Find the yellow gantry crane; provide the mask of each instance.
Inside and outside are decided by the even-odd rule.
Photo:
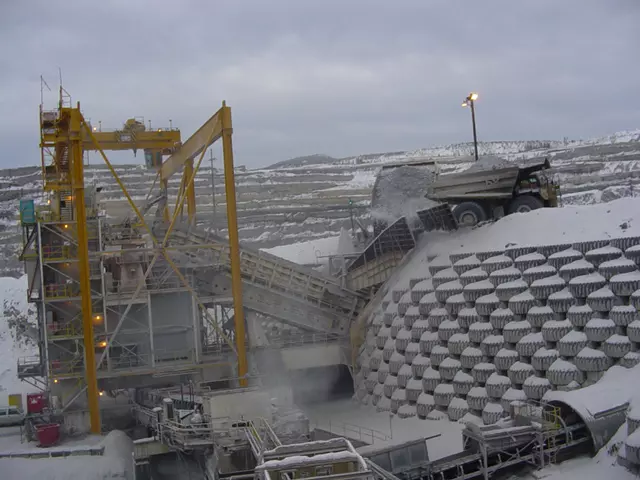
[[[99,152],[141,223],[151,232],[142,214],[131,198],[103,150],[144,149],[148,166],[156,167],[166,196],[168,179],[183,168],[183,178],[175,210],[169,220],[169,211],[165,206],[165,218],[171,222],[162,244],[154,238],[155,248],[169,260],[164,246],[186,199],[190,223],[194,222],[196,209],[194,180],[207,148],[222,137],[232,280],[232,292],[234,299],[235,338],[240,386],[247,386],[247,368],[240,260],[233,161],[231,109],[225,104],[191,137],[181,146],[179,129],[147,130],[143,122],[133,119],[126,122],[121,130],[101,132],[85,120],[81,112],[79,103],[74,107],[69,100],[64,102],[66,92],[61,86],[58,110],[46,111],[40,106],[41,156],[44,190],[50,194],[50,203],[46,220],[50,227],[61,231],[78,243],[77,256],[82,316],[85,376],[92,433],[99,433],[101,429],[95,351],[91,289],[89,247],[95,223],[95,215],[85,202],[83,150],[95,150]],[[162,154],[172,154],[166,162],[162,163]],[[93,242],[91,248],[100,248]]]

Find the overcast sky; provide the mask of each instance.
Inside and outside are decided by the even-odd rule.
[[[640,0],[384,0],[172,0],[87,0],[0,0],[0,167],[39,163],[37,118],[41,73],[55,92],[45,94],[45,104],[55,108],[58,70],[61,66],[64,86],[81,105],[86,117],[107,127],[119,127],[128,117],[143,116],[155,126],[167,126],[170,118],[186,138],[226,100],[233,112],[236,163],[256,167],[297,156],[320,152],[339,157],[355,154],[410,149],[471,140],[470,114],[459,105],[469,91],[478,91],[477,114],[479,140],[586,138],[639,127]],[[117,161],[133,160],[132,154],[115,157]]]

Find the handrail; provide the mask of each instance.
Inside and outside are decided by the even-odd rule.
[[[328,422],[322,422],[318,420],[312,420],[311,425],[315,428],[320,429],[338,435],[372,444],[377,440],[382,441],[387,441],[393,438],[391,433],[389,434],[370,428],[348,423],[327,421]]]

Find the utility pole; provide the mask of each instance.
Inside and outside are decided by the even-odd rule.
[[[354,222],[353,213],[353,201],[350,197],[348,200],[350,217],[352,234],[352,238],[356,239],[356,234]]]
[[[477,163],[478,159],[478,147],[476,126],[475,113],[475,101],[478,97],[477,93],[471,92],[465,99],[462,104],[463,107],[469,106],[471,110],[472,121],[474,146],[475,160]]]
[[[215,234],[216,228],[215,230],[216,214],[216,207],[215,184],[215,178],[214,161],[217,159],[213,155],[212,149],[210,149],[211,172],[212,190],[212,203],[213,207],[212,214],[212,223],[211,228]]]

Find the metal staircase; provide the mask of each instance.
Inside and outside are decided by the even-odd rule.
[[[240,257],[243,285],[243,301],[246,308],[275,318],[305,330],[343,335],[347,335],[351,324],[367,303],[367,299],[362,295],[342,287],[338,280],[323,276],[313,270],[264,252],[241,246]],[[203,245],[201,249],[182,250],[174,256],[181,266],[194,268],[195,287],[203,297],[229,296],[231,291],[229,247],[227,240],[193,228],[179,227],[173,231],[169,239],[169,245]]]

